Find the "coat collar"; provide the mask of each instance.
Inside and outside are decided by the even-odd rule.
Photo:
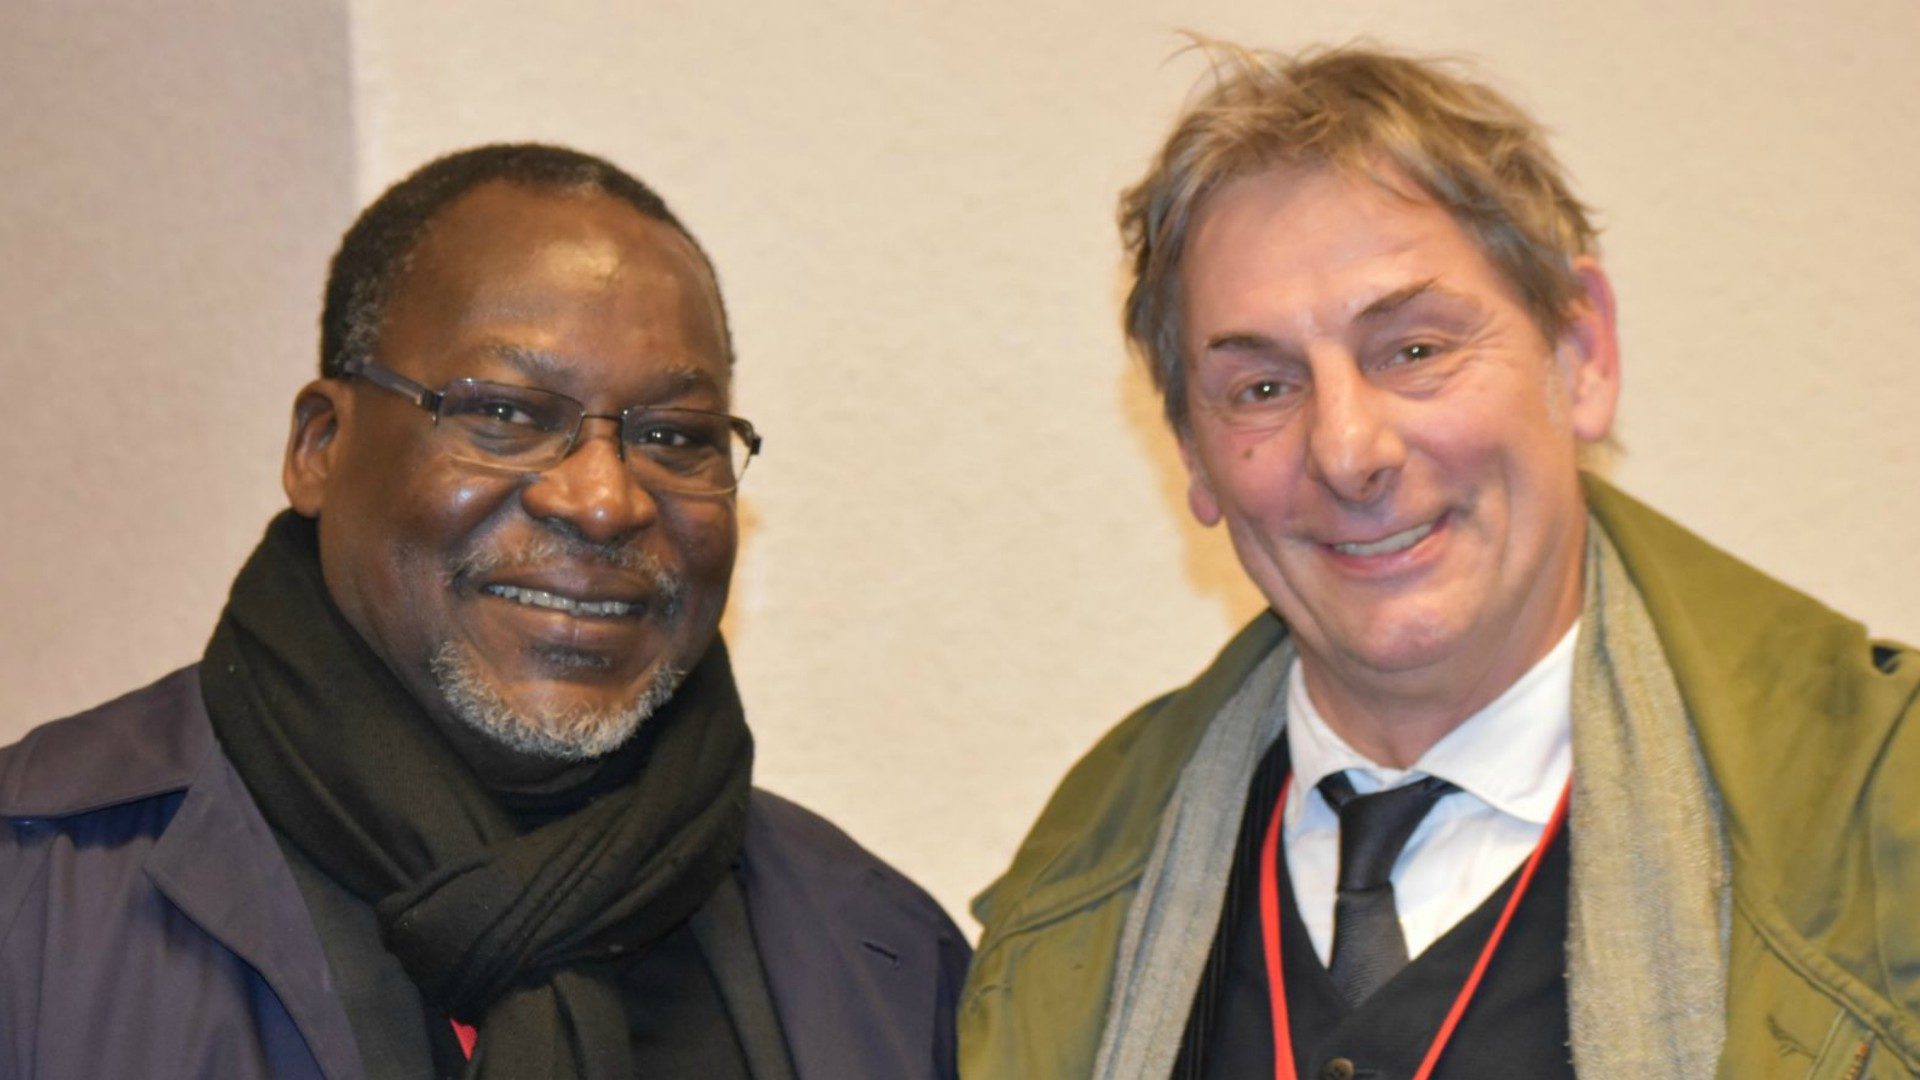
[[[220,752],[200,695],[198,669],[189,666],[148,687],[74,717],[39,728],[19,745],[0,752],[0,816],[19,818],[63,817],[184,792],[176,811],[146,857],[144,870],[158,891],[201,930],[256,971],[278,997],[328,1080],[360,1080],[365,1073],[344,1011],[332,992],[329,968],[311,920],[273,834],[228,759]]]
[[[365,1071],[344,1010],[333,991],[329,966],[311,919],[278,844],[236,772],[223,754],[210,754],[147,862],[147,873],[159,891],[194,922],[261,975],[292,1018],[328,1080],[360,1080]]]
[[[35,729],[17,745],[0,750],[0,816],[15,818],[51,818],[68,816],[186,789],[214,748],[214,737],[200,701],[197,668],[189,667],[172,673],[153,684],[79,714]]]
[[[1134,886],[1144,870],[1167,803],[1189,758],[1213,719],[1259,666],[1287,637],[1286,627],[1270,610],[1257,616],[1223,648],[1213,663],[1189,685],[1143,706],[1110,732],[1076,764],[1059,786],[1014,858],[1010,869],[974,900],[971,911],[1000,941]]]

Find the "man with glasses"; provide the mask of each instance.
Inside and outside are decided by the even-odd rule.
[[[1441,65],[1356,47],[1285,56],[1220,47],[1212,73],[1119,215],[1134,269],[1125,326],[1161,391],[1198,521],[1227,528],[1243,568],[1271,605],[1193,683],[1138,710],[1074,767],[1003,877],[974,906],[985,928],[962,1007],[962,1068],[969,1077],[1221,1080],[1251,1078],[1884,1078],[1920,1075],[1920,658],[1717,550],[1580,469],[1580,448],[1608,437],[1621,380],[1613,298],[1589,221],[1534,121],[1500,94]]]
[[[349,229],[333,262],[322,321],[322,376],[298,392],[283,475],[290,502],[239,575],[202,663],[88,713],[38,728],[0,760],[0,1078],[136,1076],[902,1078],[952,1075],[951,1007],[966,960],[966,943],[930,898],[816,816],[750,786],[752,745],[718,629],[737,545],[735,491],[762,438],[729,410],[733,355],[717,282],[702,250],[654,192],[606,162],[558,147],[488,146],[436,160],[389,190]]]

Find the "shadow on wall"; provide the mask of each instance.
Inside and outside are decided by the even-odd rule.
[[[756,539],[764,529],[764,518],[744,485],[736,497],[736,517],[738,533],[734,587],[738,588],[739,561],[756,545]],[[730,601],[723,611],[720,630],[722,639],[729,644],[730,649],[737,649],[750,632],[745,628],[751,621],[750,605]]]
[[[1126,424],[1138,439],[1154,473],[1156,490],[1171,520],[1178,522],[1184,551],[1183,564],[1185,575],[1195,593],[1219,605],[1230,626],[1240,626],[1268,605],[1241,567],[1224,528],[1207,529],[1198,524],[1189,508],[1187,475],[1173,434],[1165,420],[1161,399],[1137,358],[1130,358],[1118,381],[1117,396]]]

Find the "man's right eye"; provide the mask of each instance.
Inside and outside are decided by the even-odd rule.
[[[549,438],[565,428],[568,418],[551,403],[524,396],[496,391],[481,393],[448,401],[442,416],[466,432],[468,438],[475,440],[490,452],[498,452],[507,445],[520,445]]]
[[[1229,398],[1231,405],[1238,407],[1256,407],[1273,404],[1290,396],[1296,387],[1284,380],[1268,378],[1251,381],[1236,389]]]

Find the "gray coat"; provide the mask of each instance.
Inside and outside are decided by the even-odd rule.
[[[0,1080],[360,1078],[365,1074],[345,1012],[331,991],[329,969],[300,892],[265,820],[212,734],[193,667],[94,710],[38,728],[0,754],[0,1041]],[[770,994],[800,1080],[906,1080],[953,1076],[952,1012],[969,953],[962,935],[929,897],[822,819],[769,793],[753,792],[741,883]]]

